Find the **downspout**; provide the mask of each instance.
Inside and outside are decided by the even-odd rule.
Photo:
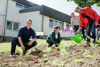
[[[42,14],[42,25],[41,32],[44,32],[43,26],[44,22],[44,16]]]
[[[7,17],[8,5],[8,0],[7,0],[6,5],[6,7],[4,19],[4,28],[3,37],[3,41],[5,41],[6,40],[5,35],[6,25],[7,27],[6,23],[7,25]]]

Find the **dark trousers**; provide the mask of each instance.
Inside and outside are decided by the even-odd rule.
[[[15,37],[13,39],[12,37],[11,49],[11,54],[15,53],[16,47],[17,44],[20,48],[21,46],[18,41],[18,39],[19,38]],[[31,42],[29,41],[27,42],[23,42],[24,48],[25,46],[25,51],[26,51],[31,48],[37,45],[37,42],[32,42],[34,43],[30,46],[27,45],[28,42]]]
[[[100,18],[98,22],[100,25]]]
[[[95,22],[94,21],[90,21],[89,23],[88,21],[87,32],[87,36],[91,37],[90,36],[90,32],[92,32],[92,38],[94,39],[94,43],[96,38],[95,27],[96,29]],[[87,38],[87,42],[90,42],[90,40],[91,39]]]
[[[79,25],[74,25],[74,29],[75,31],[73,32],[77,32],[78,28],[79,30]]]
[[[48,45],[49,43],[48,47],[51,47],[54,43],[47,41]],[[59,44],[60,43],[58,39],[55,38],[54,40]],[[56,44],[54,45],[57,47],[58,47]]]
[[[82,32],[84,40],[85,40],[85,26],[82,26]]]

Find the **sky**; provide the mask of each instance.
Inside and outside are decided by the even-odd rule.
[[[30,1],[39,5],[45,5],[52,8],[64,13],[68,15],[69,15],[73,12],[76,14],[74,15],[78,15],[78,14],[74,12],[74,11],[77,6],[74,2],[68,2],[65,0],[27,0]],[[100,7],[98,7],[95,5],[93,5],[92,8],[93,9],[96,11],[99,16],[100,16]]]

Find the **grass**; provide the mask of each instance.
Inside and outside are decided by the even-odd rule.
[[[0,52],[9,52],[11,49],[11,42],[0,42]],[[42,39],[37,39],[37,43],[38,43],[36,47],[40,46],[41,45],[47,45],[46,40]],[[17,50],[21,50],[21,48],[17,46],[16,48]]]

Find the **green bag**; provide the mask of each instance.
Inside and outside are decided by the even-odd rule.
[[[74,41],[78,43],[82,41],[83,40],[81,31],[80,33],[76,34],[78,33],[74,33],[72,39]]]

